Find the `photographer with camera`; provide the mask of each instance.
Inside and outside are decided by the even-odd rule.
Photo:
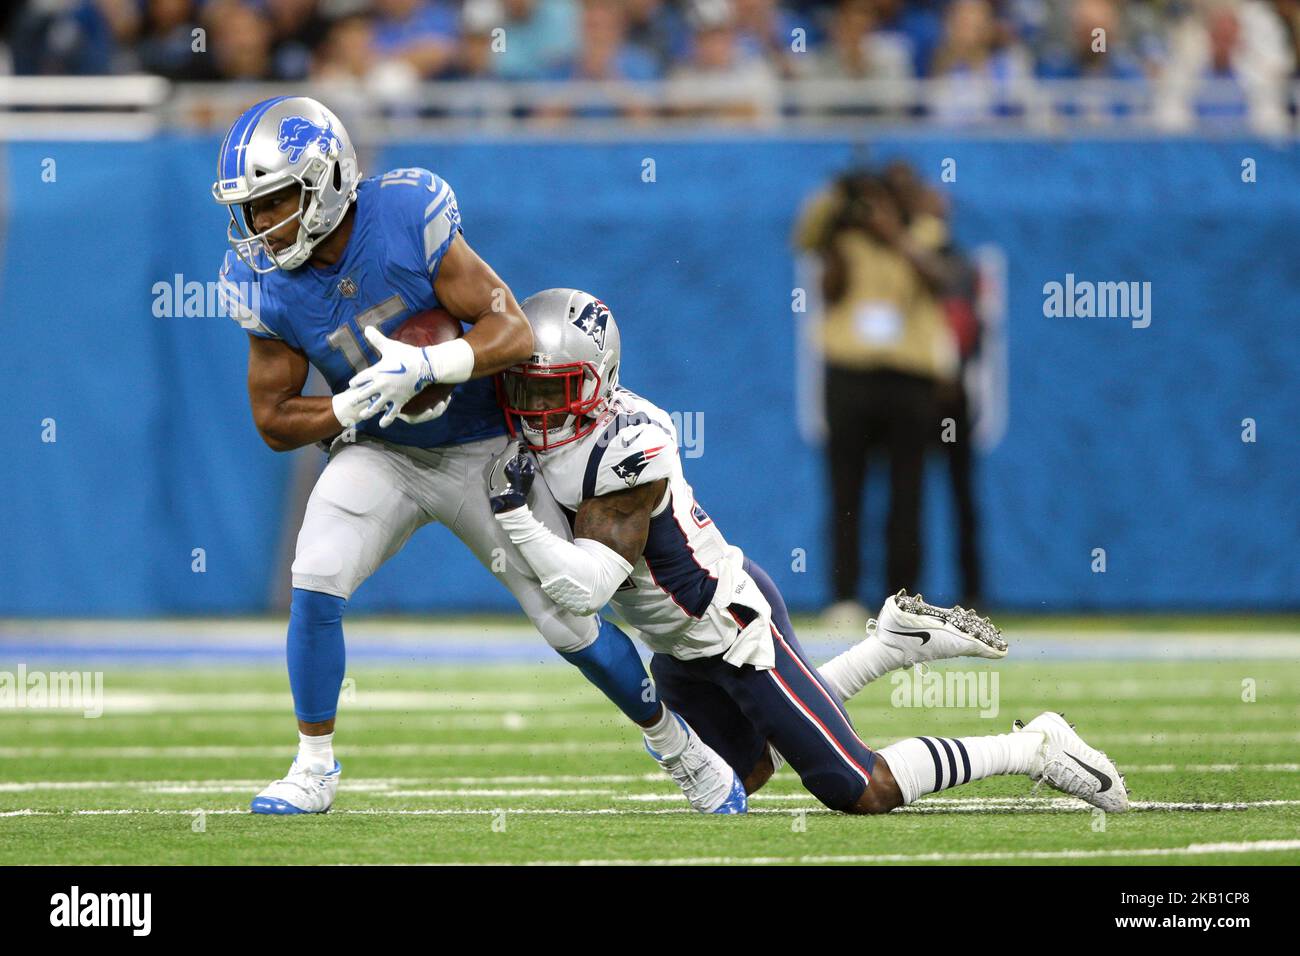
[[[826,615],[833,626],[855,626],[867,617],[859,599],[861,505],[869,455],[879,454],[889,465],[890,500],[886,531],[885,591],[916,590],[921,558],[920,518],[925,452],[933,433],[939,426],[936,403],[939,383],[954,372],[955,352],[939,299],[953,280],[951,263],[937,252],[947,236],[942,223],[931,216],[914,216],[909,224],[896,193],[874,172],[857,168],[846,173],[806,205],[796,229],[795,245],[816,255],[821,265],[823,309],[818,337],[824,363],[832,531],[832,605]]]

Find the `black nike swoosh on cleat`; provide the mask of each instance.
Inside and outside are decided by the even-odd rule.
[[[904,636],[920,637],[922,645],[926,644],[931,638],[930,632],[926,631],[909,631],[901,632],[890,629],[884,629],[891,633]]]
[[[1103,793],[1109,790],[1112,785],[1112,781],[1109,776],[1083,762],[1073,755],[1067,753],[1066,756],[1075,761],[1078,765],[1098,779],[1101,785],[1097,793]]]

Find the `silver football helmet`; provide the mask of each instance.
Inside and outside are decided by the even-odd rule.
[[[534,352],[529,361],[506,370],[498,380],[499,393],[512,436],[520,432],[529,445],[538,450],[547,450],[580,439],[594,430],[617,384],[621,348],[619,330],[608,306],[588,293],[572,289],[550,289],[532,295],[521,304],[534,336]]]
[[[298,96],[279,96],[254,105],[235,121],[222,143],[218,161],[218,176],[212,187],[213,198],[231,210],[228,240],[239,258],[260,274],[299,267],[307,260],[314,248],[338,226],[355,197],[360,176],[355,152],[348,133],[334,113],[314,99]],[[301,188],[297,213],[263,231],[255,231],[248,203],[296,183]],[[299,225],[296,241],[276,254],[266,242],[267,235],[296,219]]]

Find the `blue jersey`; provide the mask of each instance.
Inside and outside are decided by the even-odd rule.
[[[452,187],[428,170],[410,167],[363,180],[358,187],[353,229],[341,260],[325,269],[306,264],[293,270],[278,270],[259,276],[230,250],[220,271],[221,298],[228,312],[250,335],[283,341],[306,355],[336,394],[346,389],[351,376],[380,358],[364,338],[363,329],[373,324],[388,336],[412,314],[440,306],[432,288],[443,256],[462,226]],[[357,429],[395,443],[426,448],[472,441],[500,434],[506,430],[491,380],[484,378],[456,385],[450,406],[443,416],[417,426],[398,421],[382,429],[376,417],[357,425]]]

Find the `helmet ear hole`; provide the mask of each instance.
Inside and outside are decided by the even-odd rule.
[[[336,161],[333,166],[333,187],[336,191],[341,190],[342,182],[341,163]]]

